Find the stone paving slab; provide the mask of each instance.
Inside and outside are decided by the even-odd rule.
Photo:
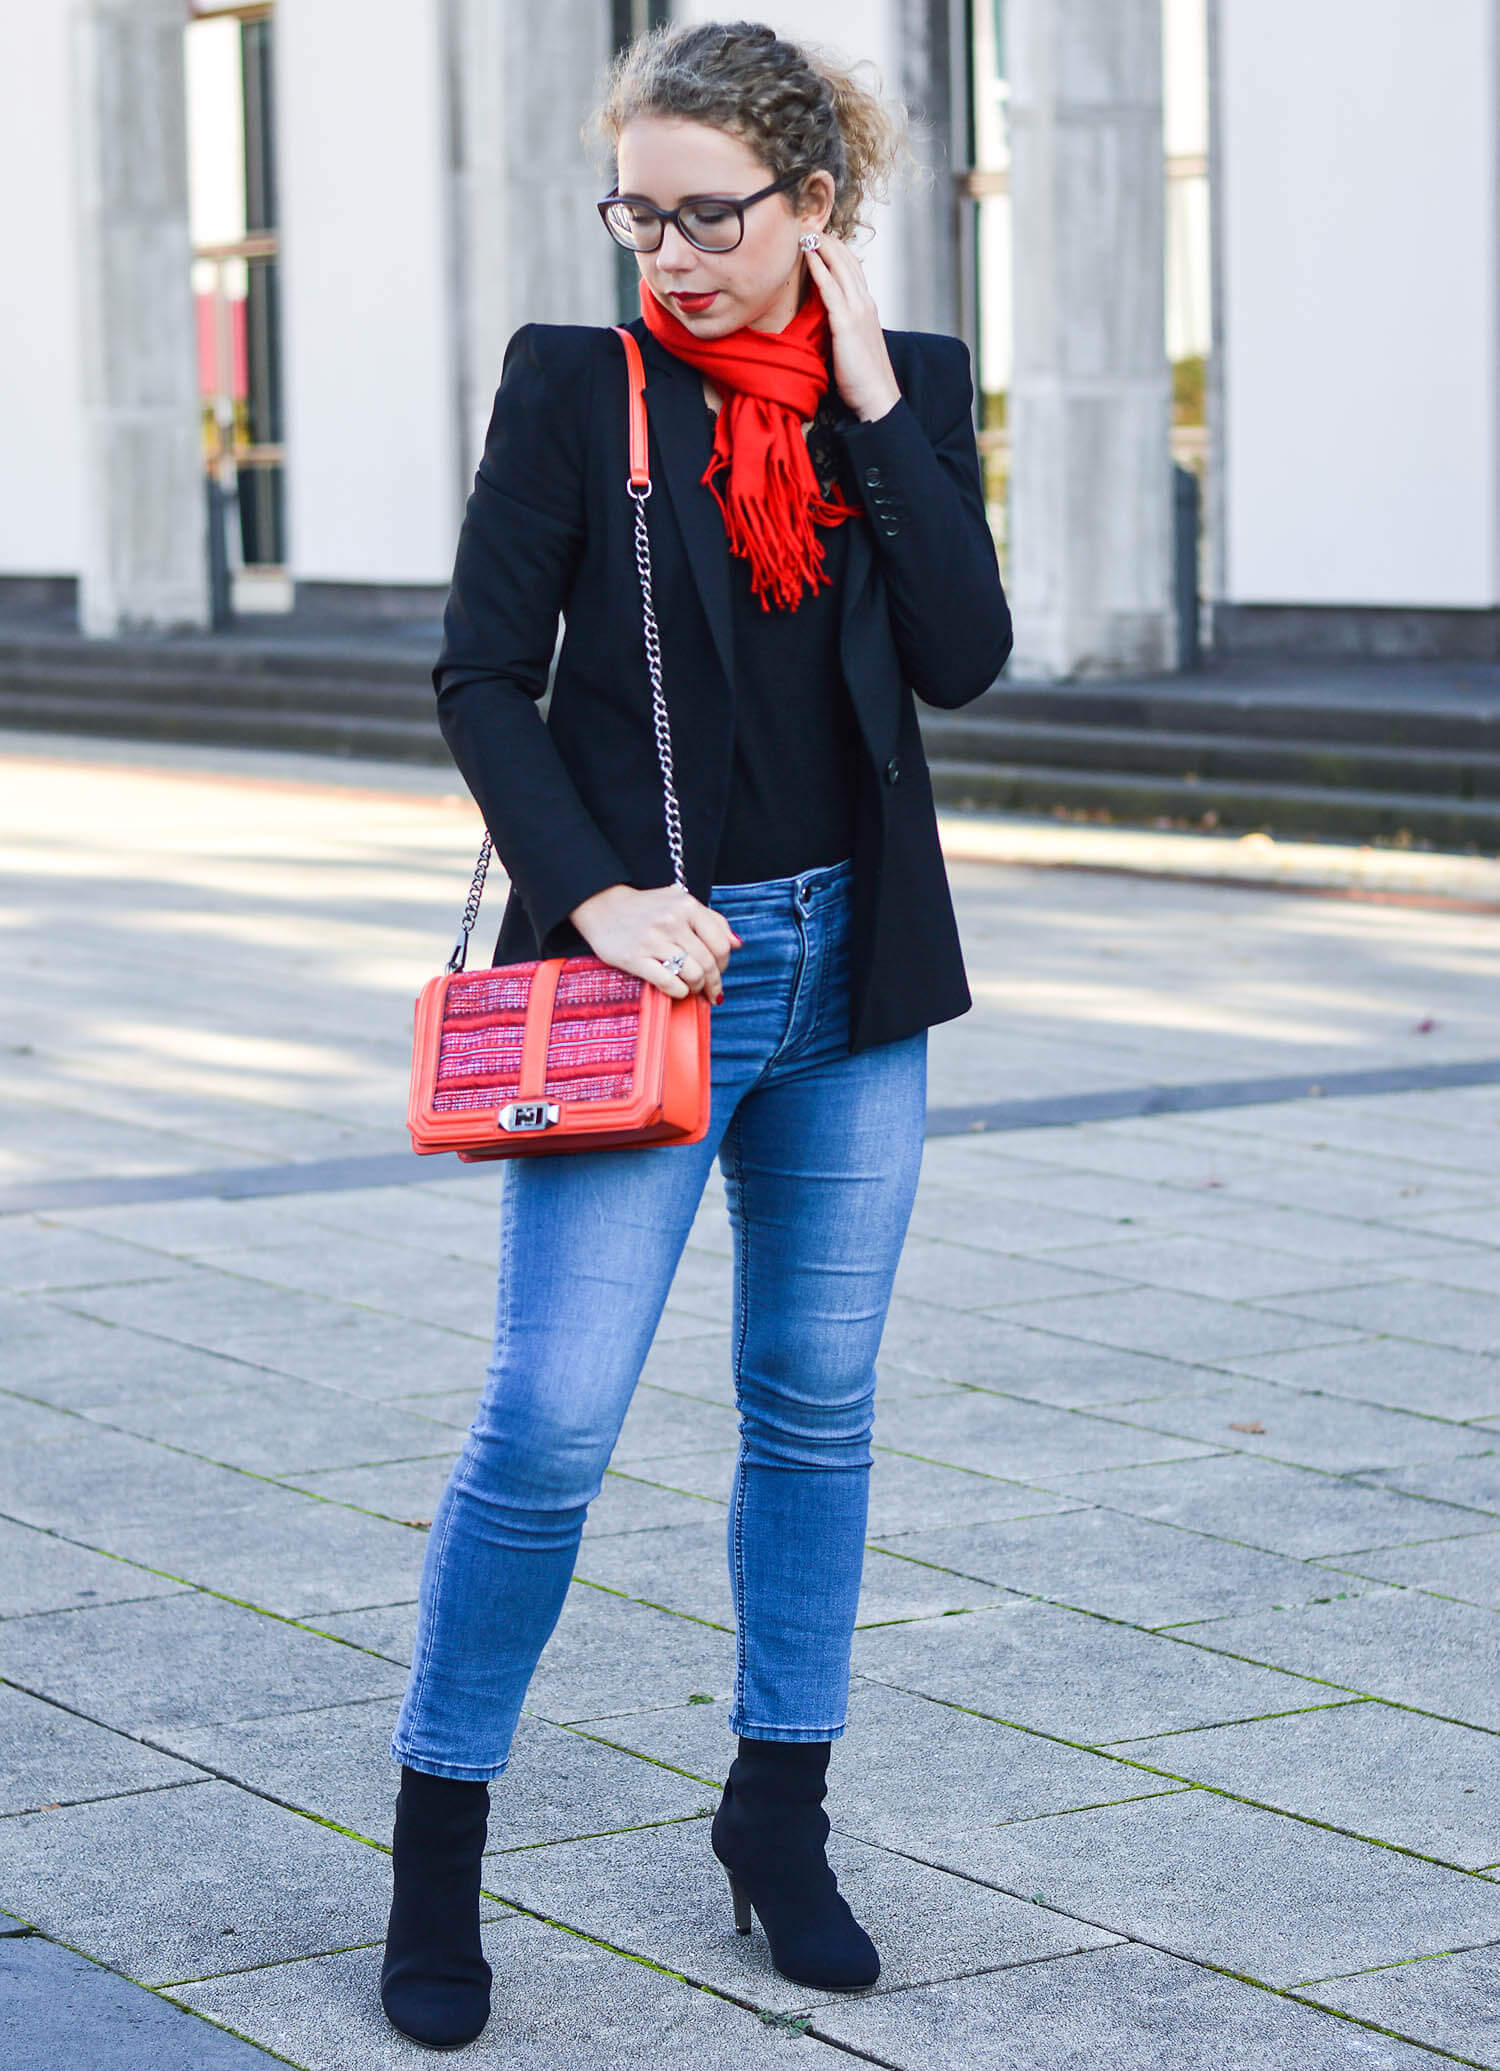
[[[707,1819],[486,1859],[484,1888],[494,1895],[575,1926],[769,2012],[794,2012],[834,1997],[790,1982],[773,1970],[763,1932],[740,1937],[734,1929],[727,1883],[710,1849]],[[845,1894],[881,1949],[880,1994],[996,1966],[1065,1954],[1113,1941],[1113,1934],[838,1834],[829,1844],[829,1858]]]
[[[8,2071],[83,2071],[84,2066],[108,2067],[108,2071],[269,2071],[279,2060],[74,1951],[37,1936],[0,1938],[0,2053]]]
[[[1490,1947],[1444,1955],[1355,1977],[1304,1986],[1305,1997],[1463,2059],[1491,2065],[1500,2059],[1500,1949]]]
[[[70,1413],[65,1413],[40,1401],[9,1393],[0,1393],[0,1447],[22,1443],[55,1443],[75,1439],[81,1435],[80,1418]]]
[[[353,1399],[338,1389],[302,1380],[245,1377],[229,1386],[171,1400],[115,1405],[106,1412],[94,1412],[112,1426],[251,1473],[288,1479],[300,1473],[414,1458],[437,1450],[430,1422],[389,1406]]]
[[[1202,1646],[1320,1676],[1354,1690],[1491,1730],[1500,1730],[1500,1622],[1492,1612],[1429,1595],[1371,1585],[1361,1594],[1339,1595],[1324,1604],[1290,1607],[1280,1612],[1227,1619],[1193,1628],[1192,1638]]]
[[[738,1445],[738,1418],[732,1409],[645,1383],[636,1387],[612,1458],[621,1467],[678,1455]]]
[[[1485,1527],[1484,1517],[1459,1507],[1276,1460],[1236,1452],[1194,1460],[1073,1475],[1061,1484],[1071,1496],[1123,1512],[1303,1560],[1377,1547],[1394,1547],[1444,1533],[1460,1534]]]
[[[1393,1409],[1461,1421],[1500,1412],[1500,1357],[1393,1338],[1368,1338],[1350,1346],[1327,1347],[1235,1361],[1236,1369],[1282,1385],[1316,1390]]]
[[[83,1233],[54,1225],[38,1217],[10,1217],[0,1227],[0,1286],[16,1292],[41,1292],[63,1289],[87,1289],[110,1285],[150,1281],[172,1272],[172,1264],[150,1249],[134,1243],[117,1241],[98,1233]]]
[[[492,2019],[484,2034],[462,2054],[463,2064],[485,2071],[617,2071],[842,2071],[846,2056],[808,2036],[768,2026],[744,2009],[655,1969],[538,1922],[516,1916],[486,1927],[483,1945],[494,1972]],[[178,1990],[183,2003],[256,2035],[309,2071],[402,2071],[432,2062],[432,2053],[399,2037],[385,2020],[376,1997],[380,1950],[369,1948],[273,1967]]]
[[[1108,1922],[1125,1935],[1275,1986],[1500,1938],[1500,1885],[1205,1791],[1192,1789],[990,1829],[974,1837],[971,1873],[1012,1892],[1036,1894],[1075,1917]]]
[[[0,1520],[0,1619],[177,1593],[182,1585],[126,1563],[71,1544],[44,1530]]]
[[[855,1636],[854,1664],[864,1676],[1084,1745],[1105,1746],[1153,1731],[1174,1730],[1295,1710],[1327,1699],[1327,1689],[1308,1678],[1096,1617],[1022,1599],[961,1617],[871,1629]]]
[[[69,1314],[50,1302],[35,1298],[11,1306],[4,1315],[5,1385],[30,1399],[57,1404],[72,1413],[106,1412],[116,1404],[189,1395],[258,1378],[255,1368],[242,1360],[171,1343],[165,1339]]]
[[[1139,1405],[1117,1406],[1101,1414],[1164,1433],[1332,1472],[1362,1473],[1407,1462],[1448,1458],[1463,1438],[1462,1428],[1434,1417],[1418,1416],[1247,1377],[1206,1388],[1197,1393]]]
[[[1385,1487],[1422,1495],[1454,1505],[1464,1505],[1488,1515],[1500,1515],[1500,1443],[1490,1444],[1491,1432],[1475,1430],[1467,1442],[1457,1437],[1449,1454],[1414,1465],[1380,1470],[1363,1478],[1377,1480]]]
[[[1233,1239],[1200,1234],[1165,1235],[1161,1233],[1128,1238],[1118,1228],[1111,1243],[1051,1254],[1052,1264],[1087,1264],[1094,1276],[1236,1302],[1360,1285],[1368,1276],[1368,1266],[1340,1264],[1252,1247],[1241,1240],[1236,1227]]]
[[[1124,1353],[1119,1346],[1093,1346],[1075,1336],[1049,1335],[1042,1316],[1021,1319],[1009,1311],[993,1315],[964,1312],[934,1314],[930,1305],[893,1302],[882,1340],[881,1360],[945,1381],[980,1385],[1025,1395],[1038,1386],[1078,1390],[1078,1399],[1089,1400],[1091,1389],[1128,1387],[1127,1399],[1176,1392],[1191,1385],[1195,1370],[1185,1354],[1174,1360]]]
[[[458,1454],[456,1445],[438,1452],[434,1442],[451,1435],[428,1428],[426,1443],[431,1450],[421,1457],[369,1465],[293,1474],[283,1477],[287,1485],[323,1499],[406,1525],[429,1524]]]
[[[1493,1297],[1500,1294],[1500,1274],[1496,1271],[1497,1261],[1492,1250],[1473,1248],[1461,1251],[1453,1250],[1440,1255],[1419,1255],[1403,1260],[1398,1270],[1408,1279]]]
[[[851,1690],[848,1733],[834,1744],[830,1766],[832,1815],[841,1832],[966,1873],[970,1834],[1012,1821],[1161,1791],[1163,1783],[1136,1765],[1004,1725],[919,1695],[856,1679]],[[637,1750],[718,1786],[735,1751],[723,1705],[686,1705],[609,1719],[589,1729],[619,1746]]]
[[[42,1810],[76,1802],[202,1780],[199,1771],[133,1739],[0,1682],[0,1814]]]
[[[1492,1532],[1349,1556],[1321,1564],[1336,1571],[1432,1591],[1493,1610],[1500,1610],[1500,1533]]]
[[[1479,1870],[1495,1860],[1500,1846],[1500,1741],[1490,1734],[1374,1701],[1358,1699],[1295,1715],[1139,1740],[1116,1750],[1176,1778],[1202,1783],[1363,1837],[1389,1843],[1459,1867]]]
[[[384,1699],[227,1725],[172,1730],[159,1736],[177,1752],[248,1788],[339,1825],[385,1848],[390,1845],[398,1771],[388,1751],[398,1708],[396,1699]],[[591,1833],[698,1816],[718,1792],[655,1762],[634,1760],[601,1741],[524,1716],[505,1776],[492,1787],[490,1838],[494,1848],[533,1847]]]
[[[1331,1586],[1321,1572],[1282,1557],[1215,1538],[1098,1509],[1077,1509],[1058,1515],[911,1533],[898,1542],[903,1554],[1004,1588],[1153,1629],[1286,1601],[1297,1602],[1328,1593]]]
[[[301,1295],[320,1303],[339,1302],[371,1312],[486,1337],[493,1326],[494,1304],[491,1274],[474,1270],[474,1261],[450,1258],[389,1243],[369,1243],[347,1233],[329,1234],[316,1244],[304,1233],[296,1243],[213,1255],[211,1270],[241,1284],[256,1283],[282,1297],[291,1294],[294,1315]],[[257,1315],[257,1304],[237,1301],[223,1310],[224,1325],[233,1332],[241,1317]],[[215,1327],[218,1319],[211,1314],[206,1327]]]
[[[1146,1947],[1118,1945],[1068,1960],[1000,1970],[965,1980],[818,2011],[813,2032],[899,2071],[921,2071],[950,2063],[954,2037],[963,2037],[965,2071],[1091,2071],[1106,2063],[1115,2071],[1275,2071],[1415,2071],[1434,2062],[1424,2051],[1320,2015],[1274,1994]]]
[[[1323,1320],[1165,1289],[1143,1287],[1050,1301],[1043,1305],[1021,1304],[1009,1312],[1014,1318],[1060,1334],[1136,1352],[1202,1364],[1218,1364],[1261,1353],[1331,1342],[1354,1335],[1348,1318]]]
[[[68,1940],[143,1983],[160,1984],[237,1970],[383,1937],[389,1902],[389,1864],[383,1853],[222,1781],[206,1781],[12,1818],[6,1822],[4,1878],[8,1901],[46,1933]],[[119,1903],[122,1888],[131,1894],[128,1908]]]
[[[881,1406],[877,1398],[874,1440],[878,1446],[939,1464],[970,1468],[1014,1481],[1046,1481],[1091,1468],[1129,1465],[1170,1458],[1194,1458],[1216,1448],[1105,1417],[970,1389],[949,1397]]]
[[[394,1664],[350,1645],[331,1645],[315,1633],[195,1590],[181,1596],[7,1622],[3,1629],[6,1679],[118,1730],[155,1737],[159,1729],[239,1720],[342,1703],[362,1697],[401,1693],[406,1677]]]
[[[577,1573],[583,1579],[643,1602],[700,1618],[732,1630],[734,1619],[725,1552],[725,1527],[722,1517],[712,1521],[594,1539],[579,1551]],[[995,1600],[998,1591],[984,1582],[936,1568],[902,1554],[871,1548],[866,1551],[857,1617],[859,1625],[872,1625],[975,1608]]]
[[[1065,1264],[1060,1257],[1040,1258],[1004,1255],[958,1242],[912,1236],[905,1245],[895,1281],[896,1298],[936,1306],[943,1311],[983,1311],[1070,1294],[1086,1295],[1105,1291],[1113,1282],[1092,1268],[1093,1256],[1084,1251]]]
[[[1484,1241],[1480,1226],[1494,1211],[1448,1213],[1434,1218],[1431,1226],[1410,1221],[1386,1222],[1289,1206],[1236,1201],[1230,1222],[1215,1231],[1212,1220],[1201,1225],[1207,1236],[1225,1236],[1231,1228],[1236,1242],[1248,1248],[1358,1268],[1384,1267],[1390,1260],[1413,1260],[1426,1256],[1445,1256],[1467,1251],[1473,1230]],[[1265,1126],[1266,1111],[1260,1110],[1256,1126]],[[1374,1124],[1377,1131],[1387,1126],[1383,1119]]]
[[[1369,1331],[1492,1356],[1500,1345],[1500,1295],[1480,1293],[1421,1280],[1392,1280],[1358,1289],[1284,1298],[1278,1305],[1278,1313],[1308,1318],[1328,1326],[1351,1325]]]
[[[939,1182],[924,1180],[910,1225],[913,1235],[949,1239],[955,1227],[962,1229],[964,1245],[1019,1258],[1045,1256],[1051,1251],[1108,1244],[1118,1236],[1131,1234],[1113,1217],[1039,1205],[1027,1210],[1015,1198],[997,1196],[987,1182],[977,1188],[956,1185],[946,1178]],[[1018,1162],[1010,1177],[1046,1177],[1056,1169],[1036,1160]]]
[[[489,1327],[480,1335],[330,1306],[331,1314],[312,1328],[267,1329],[235,1340],[234,1357],[272,1373],[323,1383],[347,1393],[420,1413],[418,1402],[405,1399],[462,1389],[470,1405],[462,1420],[466,1426],[479,1392],[490,1334]]]

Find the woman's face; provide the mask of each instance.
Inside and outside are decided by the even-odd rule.
[[[783,330],[798,310],[805,265],[797,244],[800,235],[826,227],[835,193],[832,176],[820,172],[807,181],[802,199],[787,193],[770,195],[746,211],[743,241],[732,252],[702,252],[685,239],[675,224],[666,225],[659,249],[636,255],[640,272],[654,294],[697,338],[716,339],[745,326],[773,332]],[[721,130],[687,119],[641,117],[628,124],[618,138],[618,192],[672,210],[688,199],[716,196],[738,199],[760,191],[776,177],[743,141]]]

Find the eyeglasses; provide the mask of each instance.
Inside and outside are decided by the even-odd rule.
[[[760,200],[795,187],[807,176],[805,170],[798,170],[742,199],[706,195],[685,202],[674,210],[664,210],[641,198],[612,195],[596,204],[603,221],[612,238],[624,248],[642,254],[660,249],[667,224],[674,224],[687,243],[704,252],[727,252],[739,246],[744,236],[744,212]]]

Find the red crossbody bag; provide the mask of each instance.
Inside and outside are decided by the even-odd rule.
[[[710,1008],[702,993],[675,1000],[644,981],[588,955],[465,971],[467,952],[493,850],[486,832],[452,954],[443,973],[426,983],[416,1002],[408,1126],[415,1152],[453,1151],[464,1161],[701,1141],[708,1130],[710,1104]],[[669,721],[664,694],[645,504],[651,493],[643,364],[635,337],[617,326],[626,353],[629,395],[629,475],[655,741],[662,776],[666,827],[674,880],[685,885]]]

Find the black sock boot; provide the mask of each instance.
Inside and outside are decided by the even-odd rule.
[[[841,1895],[824,1853],[830,1825],[823,1809],[830,1744],[741,1740],[712,1827],[712,1848],[729,1875],[738,1931],[750,1933],[752,1908],[764,1927],[776,1969],[789,1980],[821,1989],[855,1991],[874,1985],[880,1970],[878,1954]]]
[[[449,1779],[404,1767],[396,1807],[393,1846],[394,1891],[380,1985],[382,2005],[393,2026],[409,2038],[435,2049],[457,2049],[477,2037],[489,2019],[491,1970],[482,1953],[479,1923],[479,1887],[489,1801],[487,1784]]]

